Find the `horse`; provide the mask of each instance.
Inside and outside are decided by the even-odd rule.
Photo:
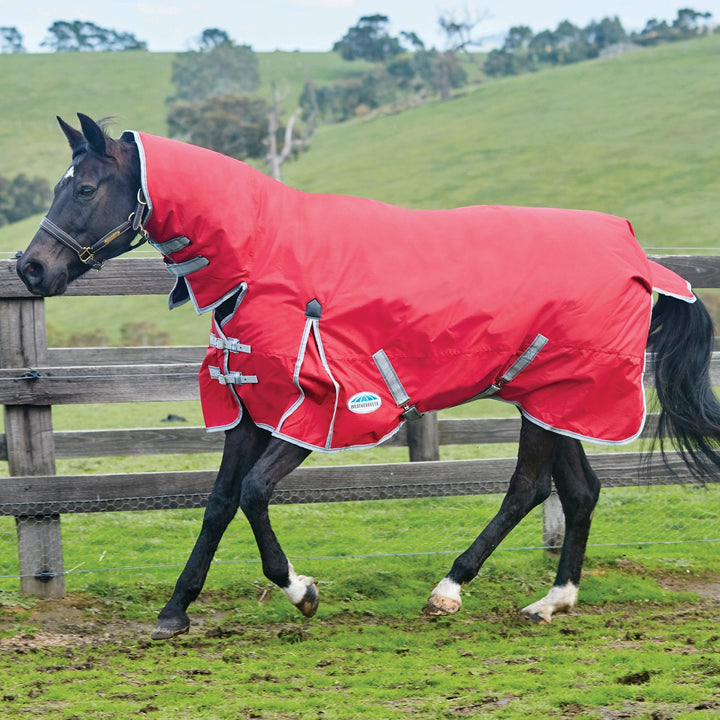
[[[189,606],[199,595],[223,533],[240,507],[250,524],[258,546],[263,572],[307,618],[315,614],[320,600],[315,580],[295,572],[272,529],[267,507],[276,484],[313,452],[372,446],[427,411],[486,396],[516,404],[522,418],[516,467],[498,512],[432,590],[423,611],[430,615],[451,615],[461,609],[461,587],[473,580],[494,549],[528,512],[547,498],[554,482],[565,515],[566,527],[555,579],[546,596],[521,610],[522,617],[540,624],[575,606],[592,515],[601,488],[580,441],[625,442],[639,435],[645,415],[642,381],[646,348],[654,353],[654,380],[660,406],[657,439],[670,438],[693,475],[708,475],[719,468],[720,406],[710,387],[709,368],[714,336],[710,315],[685,281],[644,257],[627,221],[593,212],[489,208],[431,211],[404,210],[373,201],[305,193],[285,187],[240,162],[182,143],[128,131],[113,140],[103,125],[78,112],[80,131],[57,118],[72,151],[72,163],[55,187],[52,204],[16,268],[30,293],[47,297],[61,294],[80,276],[148,240],[160,251],[176,280],[169,307],[192,301],[197,312],[211,312],[212,334],[199,382],[207,426],[225,431],[224,450],[197,541],[151,636],[161,641],[190,630]],[[509,300],[496,288],[484,294],[503,264],[505,286],[518,274]],[[357,272],[327,271],[325,257],[350,264]],[[325,224],[333,227],[330,239],[312,247]],[[294,280],[276,277],[285,266],[297,268]],[[502,224],[511,225],[498,245],[493,239]],[[445,345],[466,341],[473,347],[461,351]],[[375,277],[386,264],[391,266],[383,283]],[[210,201],[199,202],[206,186],[211,186]],[[531,256],[530,269],[520,269],[522,257]],[[287,342],[281,334],[290,328],[295,335]],[[360,309],[351,307],[354,296],[361,296]],[[573,322],[577,308],[587,322]],[[423,325],[432,314],[432,329]]]

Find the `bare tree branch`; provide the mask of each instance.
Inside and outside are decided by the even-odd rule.
[[[301,112],[299,108],[292,113],[285,128],[282,151],[278,152],[277,141],[277,133],[280,126],[280,103],[288,94],[287,90],[281,94],[277,89],[273,87],[273,105],[268,117],[269,122],[267,143],[268,147],[267,159],[270,167],[270,176],[276,180],[281,181],[281,166],[290,156],[294,148],[303,143],[293,140],[293,127]]]

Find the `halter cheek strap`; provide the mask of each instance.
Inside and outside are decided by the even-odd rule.
[[[88,246],[84,246],[77,242],[72,236],[57,225],[45,215],[40,222],[40,228],[64,245],[75,252],[83,263],[97,270],[102,268],[103,262],[95,258],[95,254],[101,250],[125,232],[132,229],[135,234],[140,233],[142,237],[135,245],[131,245],[129,249],[133,249],[147,241],[148,235],[142,223],[144,213],[147,207],[147,202],[143,199],[142,190],[138,190],[136,210],[125,221],[110,231],[96,242]]]

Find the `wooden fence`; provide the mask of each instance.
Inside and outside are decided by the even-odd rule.
[[[197,373],[205,348],[194,347],[84,348],[48,348],[43,300],[30,295],[15,274],[15,261],[0,260],[0,401],[5,407],[5,433],[0,442],[0,460],[8,460],[9,477],[0,479],[0,514],[18,517],[18,546],[22,592],[47,597],[63,597],[64,583],[59,516],[64,513],[128,509],[203,506],[217,470],[113,474],[56,475],[55,458],[206,452],[222,449],[223,433],[207,434],[203,428],[138,429],[52,432],[51,407],[59,404],[183,400],[198,399]],[[273,502],[316,502],[478,494],[504,492],[515,465],[514,459],[437,461],[439,445],[516,442],[519,434],[519,418],[446,420],[431,415],[416,423],[411,423],[387,445],[409,445],[411,460],[425,462],[300,468],[288,476],[276,492]],[[109,263],[101,273],[90,272],[69,287],[67,294],[77,296],[166,294],[173,282],[160,260],[126,258]],[[664,256],[655,258],[701,288],[720,288],[720,256]],[[640,459],[635,452],[593,455],[593,466],[606,487],[638,484]],[[684,469],[675,457],[670,471],[658,458],[644,468],[643,483],[675,484]]]

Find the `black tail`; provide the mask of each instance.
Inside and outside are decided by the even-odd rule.
[[[713,393],[710,378],[710,364],[712,357],[714,334],[713,322],[703,303],[698,298],[693,304],[661,295],[653,310],[648,347],[655,355],[654,364],[655,386],[661,408],[656,437],[662,450],[664,439],[669,438],[694,476],[710,475],[720,470],[720,455],[717,451],[720,446],[720,403]]]

